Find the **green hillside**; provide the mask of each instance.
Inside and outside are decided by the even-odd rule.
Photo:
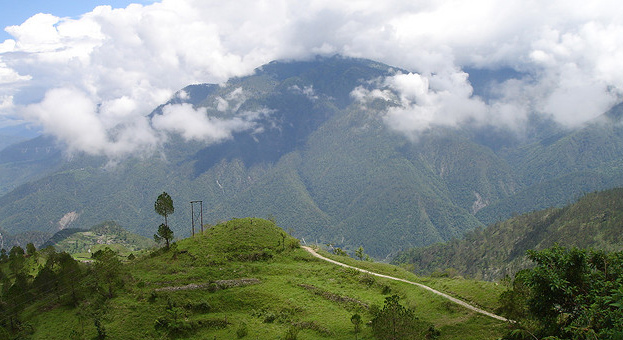
[[[623,186],[623,125],[621,125],[621,115],[623,111],[623,104],[619,104],[603,115],[576,130],[559,132],[513,149],[506,149],[502,155],[517,175],[521,184],[512,195],[494,202],[477,213],[476,217],[487,225],[507,218],[516,213],[522,213],[554,207],[561,207],[574,201],[583,194]]]
[[[57,288],[45,286],[44,270],[28,271],[31,275],[14,277],[9,268],[14,268],[12,260],[1,267],[6,275],[2,291],[16,293],[20,287],[19,301],[3,294],[6,309],[0,310],[4,336],[34,339],[91,339],[99,336],[112,339],[164,339],[168,338],[207,339],[373,339],[372,328],[366,324],[382,311],[387,297],[397,296],[401,305],[412,310],[417,318],[418,332],[436,334],[438,339],[496,339],[505,332],[505,323],[471,312],[429,292],[405,283],[391,281],[334,265],[315,258],[300,247],[298,241],[269,221],[256,218],[244,218],[221,223],[209,229],[202,235],[178,241],[169,250],[163,249],[121,265],[107,249],[94,255],[95,261],[92,265],[81,264],[66,274],[70,280],[62,279],[63,268],[70,266],[61,261],[52,270],[60,280]],[[496,296],[502,293],[499,286],[475,281],[421,278],[391,265],[354,260],[339,256],[333,258],[372,270],[428,284],[490,310],[497,308]],[[43,263],[52,256],[49,249],[25,259],[25,268],[34,268],[33,261]],[[360,315],[362,323],[357,334],[351,319],[355,313]],[[18,288],[12,281],[22,283]]]
[[[608,251],[623,251],[623,235],[620,230],[623,225],[623,188],[618,188],[585,195],[575,203],[562,208],[553,208],[517,216],[505,221],[496,223],[486,228],[480,228],[468,233],[462,238],[421,248],[415,248],[401,253],[394,258],[392,264],[402,264],[417,273],[443,272],[450,267],[460,274],[480,279],[493,280],[515,273],[529,264],[526,254],[526,250],[541,250],[557,244],[568,247],[593,248]]]

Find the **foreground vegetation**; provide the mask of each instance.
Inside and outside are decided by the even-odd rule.
[[[502,305],[499,311],[516,322],[513,326],[514,330],[505,335],[505,339],[623,339],[623,252],[608,252],[575,248],[570,249],[558,246],[540,251],[528,251],[528,257],[537,265],[533,268],[519,272],[512,282],[512,289],[502,294],[500,301]]]
[[[299,247],[298,241],[270,222],[262,219],[246,218],[222,223],[193,238],[181,240],[151,254],[125,263],[109,248],[96,253],[92,264],[77,263],[64,253],[56,253],[49,248],[20,256],[16,254],[3,265],[3,294],[0,338],[67,339],[195,338],[200,339],[384,339],[388,331],[373,325],[386,325],[388,320],[401,320],[421,338],[454,339],[494,339],[503,335],[507,327],[505,323],[469,311],[437,296],[409,285],[380,278],[318,260]],[[492,309],[499,307],[492,297],[498,296],[503,288],[488,283],[480,285],[474,281],[427,278],[428,283],[440,289],[447,286],[455,295]],[[341,260],[349,261],[373,270],[421,282],[423,279],[394,266],[335,256]]]

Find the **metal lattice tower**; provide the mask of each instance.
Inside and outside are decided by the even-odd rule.
[[[194,236],[195,232],[195,228],[196,224],[199,224],[201,228],[201,232],[203,235],[203,206],[202,201],[191,201],[191,205],[192,227],[192,236]],[[195,209],[195,204],[199,204],[199,209]]]

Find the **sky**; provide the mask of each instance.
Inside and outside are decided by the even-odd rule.
[[[213,144],[231,137],[231,132],[253,128],[253,118],[266,112],[249,113],[228,121],[207,117],[205,111],[182,105],[168,107],[164,115],[153,122],[146,115],[186,85],[196,83],[222,83],[231,77],[251,74],[255,68],[276,59],[307,59],[321,54],[368,58],[410,71],[378,80],[375,89],[353,88],[352,97],[364,103],[379,96],[397,104],[382,117],[391,128],[412,137],[435,126],[459,126],[467,120],[521,129],[530,113],[546,116],[565,126],[574,127],[596,117],[620,101],[623,90],[623,18],[617,1],[451,0],[346,0],[243,0],[233,1],[211,0],[112,1],[0,1],[0,22],[5,32],[0,37],[0,126],[27,121],[67,146],[69,151],[108,156],[113,159],[159,149],[162,137],[172,133]],[[475,95],[465,70],[474,68],[493,70],[504,68],[514,70],[523,76],[496,84],[494,100],[485,100]],[[224,107],[230,101],[240,101],[245,95],[232,93],[230,98],[222,98]]]
[[[11,35],[3,29],[8,26],[19,25],[35,14],[42,13],[49,13],[61,18],[76,18],[92,10],[96,7],[102,5],[109,5],[115,8],[126,8],[130,3],[150,4],[156,0],[137,0],[133,1],[129,0],[57,0],[53,1],[45,0],[0,0],[0,26],[2,29],[0,33],[0,42],[11,38]]]

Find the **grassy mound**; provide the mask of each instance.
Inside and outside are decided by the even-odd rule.
[[[217,264],[234,260],[243,261],[266,260],[271,259],[275,254],[280,253],[288,249],[294,249],[299,247],[299,241],[292,237],[272,222],[264,219],[254,218],[240,218],[221,223],[206,230],[204,234],[177,242],[177,249],[181,249],[198,257],[206,259],[209,264]]]

